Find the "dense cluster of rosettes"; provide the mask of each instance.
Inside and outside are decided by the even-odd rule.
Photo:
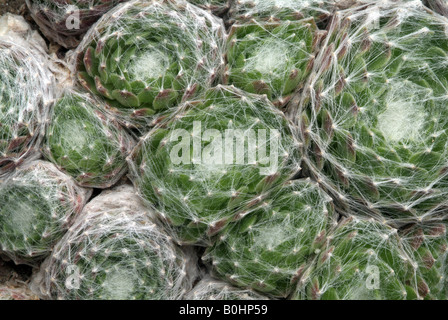
[[[0,257],[36,267],[29,287],[40,299],[244,299],[384,299],[448,299],[448,26],[446,1],[350,0],[26,0],[32,14],[44,35],[71,50],[63,61],[49,52],[37,34],[20,34],[24,21],[0,17]],[[34,298],[26,289],[0,285],[0,298]]]

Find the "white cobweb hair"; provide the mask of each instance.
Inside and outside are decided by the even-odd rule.
[[[56,0],[26,0],[26,3],[32,17],[39,27],[42,33],[49,39],[67,48],[75,48],[82,39],[83,36],[96,21],[105,13],[116,5],[127,0]]]
[[[103,192],[89,203],[62,240],[56,245],[51,256],[41,266],[39,272],[34,275],[31,287],[41,298],[62,299],[168,299],[180,299],[189,290],[196,275],[189,258],[151,219],[152,213],[141,204],[132,186],[124,184]]]
[[[252,290],[243,288],[234,287],[226,282],[215,279],[208,275],[201,279],[194,287],[185,297],[186,300],[268,300],[268,298]]]
[[[299,106],[291,116],[301,128],[300,140],[311,142],[304,159],[304,167],[310,168],[310,173],[325,189],[331,193],[343,210],[386,220],[392,225],[398,227],[408,223],[443,218],[446,214],[447,203],[445,199],[448,192],[444,168],[447,157],[444,135],[446,105],[448,85],[442,73],[447,71],[446,55],[443,51],[448,39],[446,35],[447,19],[430,11],[418,1],[408,1],[404,3],[388,0],[377,2],[364,0],[359,7],[336,12],[328,28],[328,36],[323,40],[322,48],[316,57],[314,67],[301,95],[297,95],[295,101]],[[388,53],[377,49],[387,46],[393,51],[383,66],[379,61]],[[406,148],[410,154],[393,157],[392,153]],[[376,87],[382,78],[384,92],[376,94]],[[354,97],[352,109],[347,105],[352,102],[348,98],[344,100],[346,92]],[[358,89],[364,78],[369,90]],[[394,74],[393,68],[401,63],[403,67]],[[359,128],[364,122],[367,134]],[[439,145],[437,152],[431,152],[437,147],[436,140]],[[416,81],[416,75],[422,78],[420,82]],[[369,50],[362,52],[363,45]],[[428,124],[434,122],[433,128]],[[372,169],[377,165],[379,170]]]
[[[36,266],[51,253],[53,246],[60,240],[75,218],[81,211],[92,193],[91,189],[85,189],[78,186],[73,179],[60,171],[52,163],[40,160],[24,163],[4,180],[0,180],[0,252],[18,264],[25,264]]]
[[[38,149],[42,138],[44,125],[47,118],[49,104],[54,97],[55,85],[55,79],[50,70],[51,61],[46,53],[45,41],[35,32],[33,32],[23,18],[9,14],[0,17],[0,68],[1,72],[0,79],[0,177],[27,159],[37,158],[39,153]]]

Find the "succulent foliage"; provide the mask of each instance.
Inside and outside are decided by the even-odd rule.
[[[317,29],[313,19],[296,22],[288,21],[284,23],[251,24],[235,25],[231,29],[229,37],[229,51],[227,57],[228,62],[226,76],[228,82],[248,92],[259,94],[266,94],[277,106],[282,107],[290,100],[292,94],[306,77],[313,64],[313,52],[317,43],[315,34]]]
[[[39,50],[30,43],[29,47],[19,42],[15,43],[13,39],[0,39],[0,82],[0,177],[28,159],[34,158],[38,154],[38,150],[43,134],[44,124],[48,111],[48,104],[54,96],[54,82],[53,77],[47,67],[46,61]]]
[[[314,183],[308,179],[290,181],[270,193],[260,205],[242,213],[237,222],[230,224],[220,232],[218,240],[215,245],[207,250],[203,259],[211,262],[215,274],[240,287],[253,289],[277,297],[287,297],[292,291],[308,264],[325,243],[327,229],[334,224],[331,198],[327,195]]]
[[[83,187],[107,188],[115,184],[127,170],[126,158],[134,144],[133,140],[117,122],[114,118],[103,112],[102,101],[93,99],[87,94],[67,91],[63,96],[56,100],[53,109],[50,123],[47,128],[44,151],[45,155],[62,170],[68,173]]]
[[[154,207],[178,241],[185,243],[207,244],[211,237],[224,227],[241,208],[254,205],[262,199],[262,194],[270,188],[293,176],[300,170],[297,144],[293,137],[290,125],[282,113],[275,108],[265,97],[248,94],[233,87],[219,86],[209,90],[202,100],[186,103],[181,107],[181,111],[166,123],[155,128],[144,137],[134,150],[130,158],[131,177],[141,196]]]
[[[378,221],[352,218],[347,218],[341,222],[334,232],[328,235],[329,241],[309,269],[305,271],[292,298],[298,299],[319,300],[394,300],[417,299],[418,291],[415,285],[415,267],[396,230]]]
[[[18,263],[23,263],[34,265],[50,253],[53,247],[62,237],[76,214],[80,213],[90,194],[87,190],[78,187],[70,177],[62,173],[51,163],[38,160],[21,167],[6,179],[0,183],[0,251]]]
[[[304,162],[309,174],[331,193],[345,212],[374,216],[387,220],[397,227],[409,222],[438,219],[444,216],[447,208],[447,129],[448,75],[447,62],[448,42],[445,19],[428,11],[420,4],[414,2],[408,6],[391,5],[386,7],[372,5],[360,11],[348,11],[335,15],[306,87],[307,94],[303,94],[293,117],[298,120],[300,137],[307,147]]]
[[[107,14],[90,30],[77,50],[76,55],[78,59],[78,78],[81,85],[96,94],[105,98],[116,112],[122,116],[122,121],[128,126],[140,126],[144,123],[154,125],[160,115],[184,100],[190,99],[218,82],[222,76],[224,65],[225,41],[226,36],[222,21],[206,11],[186,2],[167,0],[161,1],[133,1],[122,4]]]

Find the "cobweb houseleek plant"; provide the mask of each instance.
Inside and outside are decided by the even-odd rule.
[[[39,49],[30,42],[28,46],[22,42],[14,42],[14,38],[8,39],[0,39],[0,163],[0,177],[13,169],[28,159],[35,158],[38,154],[40,144],[43,134],[44,124],[50,103],[54,95],[54,78],[48,68],[45,58]]]
[[[307,145],[304,163],[310,175],[334,197],[342,212],[380,217],[397,227],[410,222],[440,219],[447,213],[447,177],[448,79],[448,42],[445,18],[434,14],[418,3],[412,1],[408,6],[390,5],[384,7],[373,4],[359,11],[343,11],[335,15],[322,49],[316,60],[304,94],[291,105],[291,114],[300,128],[300,139]]]
[[[31,287],[41,298],[48,299],[79,300],[162,300],[181,299],[185,293],[191,289],[191,280],[187,274],[187,258],[179,248],[174,245],[169,237],[150,219],[151,213],[140,203],[131,185],[122,185],[113,189],[105,191],[88,203],[66,234],[57,244],[52,253],[44,262],[33,278]]]
[[[51,252],[54,245],[61,239],[76,215],[80,213],[92,192],[78,187],[73,179],[59,171],[53,164],[39,160],[25,164],[4,180],[0,180],[0,253],[4,254],[17,263],[23,263],[31,265],[36,265]]]
[[[249,92],[259,94],[266,94],[269,99],[273,101],[276,106],[283,107],[290,99],[292,94],[306,77],[312,67],[314,60],[314,51],[318,43],[317,27],[313,19],[298,22],[270,23],[250,23],[232,26],[229,37],[229,50],[227,56],[226,78],[227,82]]]
[[[67,48],[75,48],[80,42],[83,36],[98,19],[105,13],[118,4],[127,0],[25,0],[30,11],[32,17],[37,24],[44,35],[49,39]]]
[[[443,222],[420,225],[415,225],[402,231],[401,235],[405,241],[412,249],[412,256],[418,267],[416,281],[420,295],[425,299],[430,300],[448,300],[448,294],[447,274],[448,270],[448,248],[447,225]]]
[[[415,284],[415,263],[410,257],[406,246],[398,235],[398,230],[390,227],[381,222],[370,219],[359,219],[351,217],[342,220],[336,228],[329,233],[327,243],[313,263],[304,273],[298,284],[296,291],[292,296],[293,299],[322,300],[402,300],[419,298],[417,286]]]
[[[240,208],[254,205],[260,201],[267,190],[294,176],[300,169],[300,155],[298,151],[297,141],[293,137],[291,126],[283,114],[279,111],[263,96],[250,94],[232,87],[220,85],[207,91],[202,99],[185,103],[169,121],[154,128],[139,143],[129,158],[130,176],[139,193],[148,204],[154,207],[177,242],[204,245],[211,243],[214,235],[233,219]]]
[[[287,297],[292,291],[308,265],[325,244],[327,230],[335,225],[331,198],[309,179],[289,181],[272,191],[260,205],[240,214],[238,221],[229,225],[219,233],[217,243],[206,250],[203,259],[211,264],[214,274],[239,287],[252,289],[274,297]]]
[[[160,1],[146,1],[139,0],[123,3],[105,15],[87,34],[75,53],[79,83],[93,93],[106,99],[125,125],[131,127],[141,127],[147,125],[154,125],[168,109],[175,108],[182,101],[193,98],[201,92],[218,83],[222,76],[224,65],[225,42],[226,36],[222,20],[202,9],[183,1],[166,0]]]
[[[104,112],[103,102],[87,94],[74,91],[66,90],[61,97],[56,100],[53,106],[46,132],[43,151],[47,158],[75,179],[78,184],[85,187],[98,188],[107,188],[113,185],[124,175],[127,170],[126,158],[134,144],[132,137],[121,127],[113,117]]]

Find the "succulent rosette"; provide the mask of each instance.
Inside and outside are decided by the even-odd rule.
[[[185,103],[172,119],[150,131],[135,148],[129,159],[129,165],[133,182],[143,199],[154,207],[174,238],[179,242],[205,245],[211,242],[211,238],[229,222],[240,208],[253,205],[260,201],[266,191],[295,175],[300,169],[300,157],[297,142],[293,137],[291,126],[283,114],[279,111],[263,96],[249,94],[233,87],[217,86],[207,92],[201,100]]]
[[[305,300],[409,300],[419,298],[417,286],[415,284],[415,264],[409,256],[409,252],[399,236],[397,230],[372,219],[359,219],[351,217],[341,221],[338,227],[328,235],[329,241],[314,262],[304,273],[298,284],[297,289],[291,298]]]
[[[90,191],[78,187],[70,177],[62,173],[51,163],[38,160],[29,163],[18,169],[6,179],[0,182],[0,252],[16,262],[35,265],[49,254],[56,243],[61,239],[76,215],[80,213],[90,195]]]
[[[445,19],[426,10],[420,3],[410,2],[408,6],[392,5],[388,6],[370,5],[359,11],[346,11],[336,15],[315,63],[304,93],[299,98],[295,112],[291,113],[300,128],[300,137],[307,149],[304,164],[308,173],[333,195],[342,212],[380,217],[397,227],[410,222],[440,219],[447,213],[447,137],[448,68],[446,63],[448,47]]]
[[[53,97],[54,86],[54,80],[49,70],[45,59],[41,51],[29,41],[29,46],[15,38],[1,38],[0,43],[0,87],[0,176],[10,171],[28,159],[38,156],[40,143],[43,135],[43,130],[49,103]]]
[[[239,287],[252,289],[274,297],[287,297],[293,290],[308,264],[325,243],[327,229],[334,224],[332,202],[331,198],[327,195],[314,183],[308,179],[289,181],[269,194],[261,204],[246,212],[241,213],[238,221],[229,225],[221,231],[214,246],[208,248],[202,259],[211,263],[214,274]]]
[[[113,185],[124,175],[127,170],[126,158],[134,144],[133,138],[120,126],[114,118],[105,113],[102,107],[102,101],[93,99],[90,95],[67,90],[54,104],[51,116],[51,120],[47,128],[44,146],[44,153],[50,161],[57,165],[60,169],[73,177],[79,185],[86,187],[107,188]]]
[[[234,25],[230,31],[229,40],[229,51],[227,56],[228,60],[226,74],[227,82],[249,92],[259,94],[266,94],[269,99],[273,101],[276,106],[281,107],[286,104],[308,74],[313,64],[315,47],[318,43],[317,38],[317,27],[313,19],[298,22],[270,23],[261,24],[257,23]]]
[[[26,0],[27,5],[34,20],[38,25],[43,34],[49,39],[67,48],[75,48],[80,42],[83,36],[98,19],[105,13],[118,4],[127,0]]]
[[[187,272],[187,259],[180,248],[176,247],[168,236],[150,219],[151,213],[140,202],[131,186],[122,185],[110,190],[105,191],[88,203],[64,237],[55,247],[51,255],[45,260],[40,269],[33,277],[31,287],[41,297],[45,299],[80,300],[162,300],[181,299],[183,295],[191,289],[191,281]]]
[[[107,14],[91,29],[75,53],[77,60],[77,73],[80,84],[95,94],[104,97],[126,126],[138,127],[146,124],[154,125],[160,115],[177,106],[179,102],[193,97],[217,83],[222,76],[224,65],[225,43],[226,35],[222,20],[202,9],[183,1],[163,0],[165,1],[134,1],[123,3]]]

